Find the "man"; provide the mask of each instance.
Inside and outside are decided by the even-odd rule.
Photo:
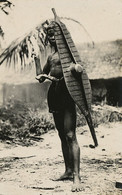
[[[54,34],[54,30],[53,25],[50,25],[47,29],[47,36],[48,40],[53,48],[54,48],[54,51],[52,55],[48,57],[47,62],[44,67],[43,70],[43,74],[39,75],[38,79],[40,83],[44,81],[45,79],[45,74],[50,74],[54,78],[48,92],[48,100],[49,112],[53,113],[53,116],[56,128],[57,128],[58,132],[61,142],[62,149],[65,165],[65,170],[64,174],[57,180],[61,180],[70,179],[73,175],[73,182],[72,191],[81,191],[82,189],[80,179],[80,149],[77,141],[76,134],[76,109],[75,104],[68,91],[63,77],[63,73],[55,40]]]

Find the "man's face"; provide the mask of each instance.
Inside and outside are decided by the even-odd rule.
[[[53,28],[49,28],[47,31],[48,37],[48,39],[51,45],[54,46],[56,45],[56,43],[54,35],[54,29]]]

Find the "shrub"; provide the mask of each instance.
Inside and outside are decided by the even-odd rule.
[[[5,140],[12,140],[17,138],[18,139],[21,141],[24,139],[28,139],[32,136],[30,135],[33,134],[36,136],[39,136],[44,133],[45,133],[54,128],[54,124],[52,118],[48,113],[47,111],[43,111],[39,110],[34,111],[25,104],[23,104],[23,102],[18,101],[14,101],[12,102],[8,102],[8,104],[0,108],[0,139]]]

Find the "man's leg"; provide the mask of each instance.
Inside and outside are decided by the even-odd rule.
[[[69,146],[71,151],[70,153],[73,160],[73,184],[72,191],[78,191],[82,190],[80,179],[80,149],[77,141],[76,134],[76,113],[75,106],[74,106],[70,107],[71,108],[65,110],[64,117],[64,129],[66,133],[66,136],[67,142]]]
[[[71,178],[73,174],[73,168],[71,156],[71,149],[70,149],[66,139],[66,134],[64,130],[64,114],[63,112],[61,113],[57,113],[59,114],[55,113],[53,115],[55,124],[58,131],[58,132],[61,142],[62,151],[64,159],[65,165],[65,173],[57,180],[71,179]]]

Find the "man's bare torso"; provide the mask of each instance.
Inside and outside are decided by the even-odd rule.
[[[49,61],[50,71],[50,75],[60,79],[63,75],[61,64],[59,57],[59,55],[57,51],[56,53],[54,53],[51,57],[50,55]]]

